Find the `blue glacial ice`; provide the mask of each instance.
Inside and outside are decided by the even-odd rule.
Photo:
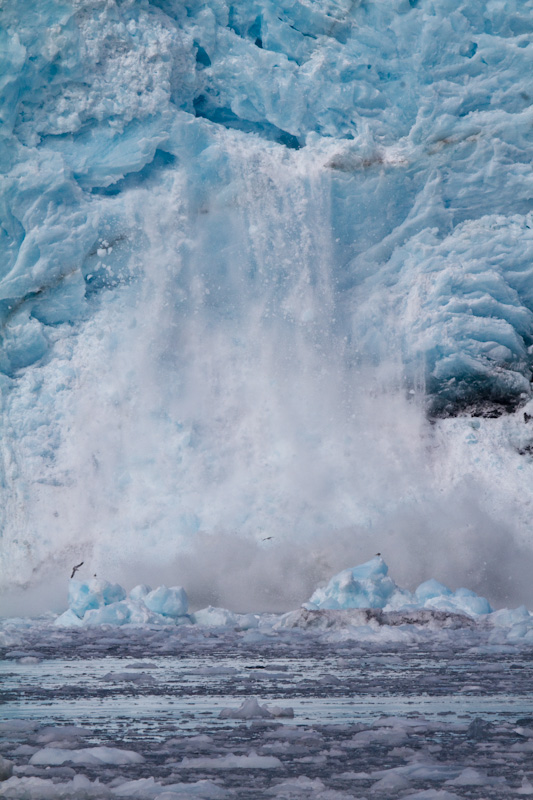
[[[97,609],[125,599],[126,593],[122,587],[117,584],[112,584],[105,580],[93,579],[87,582],[83,582],[71,579],[69,583],[68,596],[69,607],[79,618],[83,618],[86,612],[93,609]]]
[[[207,553],[203,534],[303,542],[311,560],[303,574],[324,563],[321,544],[354,525],[365,545],[321,567],[321,577],[379,547],[375,532],[385,530],[397,558],[426,537],[435,556],[426,571],[448,581],[477,569],[475,588],[487,592],[507,540],[511,574],[527,575],[499,589],[502,604],[510,593],[530,592],[528,495],[532,482],[531,440],[520,411],[472,430],[465,414],[499,414],[530,406],[533,348],[533,239],[531,149],[531,16],[529,3],[441,0],[281,0],[106,2],[99,0],[4,3],[0,32],[0,382],[3,441],[0,467],[1,586],[25,589],[36,581],[62,588],[56,567],[85,559],[99,575],[112,563],[115,581],[139,573],[144,561],[163,573],[189,547]],[[294,597],[281,577],[263,606],[277,593],[286,609]],[[213,602],[227,604],[239,580],[217,590]],[[418,580],[424,567],[404,558],[404,577]],[[96,604],[85,613],[100,616],[108,606]],[[479,552],[491,553],[481,570]]]
[[[424,624],[425,618],[410,614],[418,611],[445,612],[444,617],[435,616],[436,623],[447,619],[445,615],[467,617],[476,620],[488,620],[490,624],[513,633],[515,640],[523,638],[530,640],[533,633],[532,617],[524,606],[516,609],[505,609],[494,612],[489,602],[471,590],[462,587],[453,591],[434,579],[427,580],[413,592],[398,586],[388,574],[388,568],[382,557],[376,556],[369,561],[335,575],[326,586],[317,588],[309,600],[301,608],[308,611],[348,611],[356,609],[383,610],[386,616],[371,618],[379,621],[379,625]],[[159,587],[152,591],[148,586],[137,586],[128,594],[120,587],[95,578],[87,583],[71,580],[69,587],[69,609],[55,618],[54,625],[62,627],[74,627],[104,625],[193,625],[243,631],[259,628],[263,631],[301,626],[301,615],[299,611],[281,615],[239,614],[226,609],[209,607],[189,613],[187,594],[182,587]],[[365,620],[356,616],[340,615],[334,619],[338,628],[363,625]],[[386,612],[406,612],[404,617],[388,617]]]
[[[259,178],[258,190],[264,191],[260,163],[284,147],[283,166],[298,180],[298,167],[317,167],[300,185],[308,205],[319,188],[329,189],[331,237],[337,246],[333,268],[342,291],[332,300],[357,338],[363,333],[371,349],[390,346],[367,317],[359,321],[356,306],[390,301],[399,316],[406,370],[426,369],[430,389],[451,403],[512,402],[529,393],[533,303],[530,258],[532,244],[531,211],[529,60],[530,16],[520,2],[488,5],[478,0],[464,7],[447,0],[361,4],[222,2],[184,5],[168,0],[146,5],[56,2],[30,20],[16,7],[4,10],[2,243],[3,373],[16,380],[20,369],[53,357],[58,325],[63,336],[111,299],[148,267],[151,231],[143,223],[145,198],[163,195],[177,182],[186,194],[175,224],[213,261],[203,279],[206,288],[220,279],[219,295],[201,303],[226,314],[238,311],[226,304],[234,287],[223,266],[231,266],[231,253],[217,254],[216,241],[232,218],[231,204],[250,189],[246,178]],[[185,266],[175,288],[190,296],[196,274]],[[219,191],[228,207],[218,209],[214,223],[196,218],[209,210]],[[291,281],[277,300],[290,304]],[[375,291],[376,284],[391,290],[389,299]],[[273,283],[283,280],[285,270],[279,265]],[[308,150],[308,161],[291,151]],[[237,232],[230,222],[228,245]]]
[[[347,569],[332,578],[326,586],[315,591],[304,607],[310,610],[329,609],[358,609],[362,608],[383,609],[387,611],[429,609],[476,616],[490,614],[492,609],[488,601],[471,590],[463,588],[453,591],[434,579],[426,580],[412,593],[397,586],[393,579],[388,576],[388,567],[380,556],[376,556],[369,561],[351,569]]]
[[[189,622],[188,611],[188,598],[184,589],[178,586],[172,587],[161,586],[154,590],[145,585],[139,585],[133,588],[128,595],[122,587],[104,580],[94,578],[86,582],[71,579],[69,583],[68,600],[69,608],[55,620],[55,624],[64,627],[78,627],[83,625],[166,624]]]

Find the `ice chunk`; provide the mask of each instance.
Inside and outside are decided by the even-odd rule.
[[[0,781],[5,781],[11,777],[13,770],[13,762],[5,758],[0,755]]]
[[[83,620],[70,608],[62,614],[58,616],[54,622],[54,625],[61,627],[78,627],[83,626]]]
[[[492,609],[488,601],[471,590],[461,588],[453,592],[447,589],[445,594],[429,596],[423,603],[425,608],[433,608],[439,610],[466,614],[472,616],[485,615],[491,613]]]
[[[247,614],[238,614],[224,608],[209,606],[196,612],[191,615],[191,621],[199,625],[209,627],[229,627],[241,630],[246,630],[256,628],[259,626],[260,615],[251,613]]]
[[[267,795],[273,795],[280,798],[303,798],[320,797],[320,793],[326,788],[324,783],[318,778],[312,779],[303,775],[294,778],[290,778],[277,784],[266,791]]]
[[[395,793],[411,788],[411,783],[408,779],[401,775],[392,773],[387,775],[372,785],[372,791],[378,793]]]
[[[0,792],[1,796],[13,800],[85,800],[90,798],[96,800],[102,800],[108,797],[107,793],[103,794],[105,790],[99,781],[93,782],[83,775],[75,775],[71,781],[59,783],[54,780],[49,780],[36,777],[13,777],[3,783]]]
[[[250,697],[245,699],[241,705],[237,709],[227,708],[223,708],[219,714],[219,718],[224,719],[257,719],[259,718],[272,719],[273,715],[265,705],[260,705],[257,699],[258,698]]]
[[[237,623],[238,615],[226,609],[209,606],[196,612],[192,616],[193,621],[199,625],[210,626],[225,627],[230,626],[234,627]]]
[[[127,781],[115,787],[112,791],[113,796],[144,800],[152,800],[152,798],[160,798],[164,800],[186,800],[194,798],[201,800],[219,800],[228,796],[229,792],[208,779],[195,782],[159,784],[151,777]]]
[[[344,570],[332,578],[326,587],[317,589],[304,606],[309,609],[383,608],[390,602],[398,588],[394,581],[387,575],[389,569],[381,557],[377,556],[367,562],[354,568]]]
[[[524,776],[522,779],[521,785],[517,790],[516,788],[513,793],[524,796],[529,796],[533,795],[533,784],[529,781],[527,777]]]
[[[36,740],[41,744],[47,744],[51,742],[58,741],[76,740],[88,736],[91,732],[89,729],[74,725],[63,725],[59,726],[54,726],[46,727],[40,730]]]
[[[456,778],[446,781],[446,784],[452,786],[479,786],[492,785],[506,783],[505,778],[501,777],[496,779],[488,777],[487,775],[472,767],[466,767]]]
[[[130,591],[128,596],[131,601],[138,602],[143,601],[148,594],[152,592],[152,590],[150,586],[144,584],[140,584],[133,587]]]
[[[185,590],[181,587],[172,587],[168,588],[163,585],[148,593],[144,598],[144,602],[147,608],[155,613],[170,617],[177,617],[186,615],[188,610],[188,599]]]
[[[460,588],[454,592],[433,578],[418,586],[414,594],[399,587],[388,575],[388,567],[379,555],[359,566],[345,570],[332,578],[326,587],[317,589],[303,608],[309,611],[325,610],[372,609],[385,609],[390,618],[379,617],[379,622],[393,624],[393,619],[391,612],[414,611],[423,609],[476,616],[489,614],[492,610],[488,601],[471,590]],[[315,625],[327,627],[326,621],[315,620]],[[287,617],[285,625],[292,624],[291,617]]]
[[[527,608],[523,605],[515,609],[501,609],[493,612],[490,617],[490,623],[496,626],[509,627],[521,623],[531,623],[533,627],[533,618]]]
[[[210,757],[189,758],[185,757],[180,763],[180,767],[190,769],[277,769],[283,766],[282,762],[275,756],[260,756],[253,749],[246,755],[238,755],[230,754],[225,756],[209,758]]]
[[[265,706],[273,718],[294,718],[294,709],[291,707],[284,707],[273,705],[267,705]]]
[[[70,579],[69,586],[68,599],[69,607],[79,618],[83,618],[87,611],[100,608],[107,605],[126,599],[126,592],[120,585],[111,583],[104,580],[94,578],[86,582],[81,582],[74,579]]]
[[[68,763],[95,765],[108,764],[123,765],[144,763],[144,757],[135,751],[103,746],[78,749],[66,749],[50,747],[37,751],[30,759],[29,763],[33,765],[41,765],[52,766]]]
[[[127,624],[130,620],[131,612],[129,605],[125,602],[115,602],[97,609],[92,609],[87,611],[83,619],[84,625],[100,625],[104,624],[117,625]]]
[[[65,627],[105,625],[144,624],[169,625],[188,623],[192,620],[187,616],[188,600],[185,590],[181,587],[171,587],[161,586],[154,590],[145,585],[136,586],[127,597],[123,588],[117,584],[112,584],[104,580],[93,580],[83,583],[71,579],[69,586],[69,609],[55,619],[54,624],[59,627]]]
[[[429,579],[418,586],[414,593],[416,598],[419,603],[424,603],[428,600],[436,597],[449,596],[452,594],[451,590],[436,580],[434,579]]]

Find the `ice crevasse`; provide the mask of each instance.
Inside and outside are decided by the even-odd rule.
[[[53,0],[5,2],[0,23],[0,369],[2,448],[0,475],[1,584],[24,586],[76,553],[99,566],[124,554],[124,540],[142,555],[157,552],[161,561],[200,532],[218,528],[258,538],[267,530],[296,536],[366,523],[385,498],[354,491],[353,476],[362,458],[359,399],[368,389],[413,393],[433,417],[512,411],[531,398],[533,330],[533,271],[531,58],[532,8],[530,0],[375,0],[370,3],[347,0],[150,0]],[[312,472],[298,481],[303,466]]]

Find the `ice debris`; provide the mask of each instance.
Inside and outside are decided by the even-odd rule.
[[[4,781],[11,777],[13,770],[13,764],[10,760],[3,758],[5,757],[0,756],[0,781]]]
[[[178,624],[189,621],[187,594],[181,586],[171,587],[161,586],[152,591],[148,586],[142,585],[134,587],[128,595],[122,587],[104,580],[92,579],[86,582],[82,582],[72,579],[69,584],[69,592],[68,597],[69,609],[55,620],[56,625],[66,627],[106,624],[114,625],[133,624]]]
[[[247,614],[238,614],[223,608],[210,606],[200,610],[191,615],[192,620],[197,624],[209,627],[234,627],[243,630],[253,628],[257,628],[259,624],[259,615],[251,613]]]
[[[388,575],[388,567],[381,556],[376,556],[367,562],[353,568],[344,570],[333,577],[325,587],[316,590],[303,608],[310,610],[333,609],[381,609],[389,611],[428,609],[472,616],[477,616],[491,613],[492,609],[488,601],[471,590],[460,588],[454,592],[434,579],[424,582],[412,593],[398,586]]]
[[[323,587],[318,588],[301,608],[283,615],[239,614],[226,609],[211,606],[189,613],[187,594],[183,588],[161,586],[153,590],[145,584],[136,586],[128,594],[120,585],[94,579],[84,583],[72,579],[69,588],[69,609],[55,619],[55,625],[61,627],[80,627],[100,625],[193,625],[207,628],[232,629],[237,632],[244,632],[248,642],[254,636],[258,642],[265,634],[292,628],[311,629],[317,632],[349,628],[370,634],[386,627],[392,637],[396,636],[395,630],[406,627],[429,630],[471,627],[483,619],[494,628],[493,636],[499,638],[498,629],[504,629],[508,642],[533,642],[533,617],[525,607],[493,611],[488,600],[465,588],[452,590],[435,579],[426,580],[412,592],[398,586],[388,574],[388,567],[380,555],[365,563],[338,573]]]
[[[294,717],[294,710],[290,707],[285,707],[261,705],[255,697],[247,697],[237,709],[229,708],[223,708],[219,714],[219,718],[224,719],[272,719],[280,717]]]
[[[134,751],[105,746],[71,749],[48,747],[38,751],[29,760],[30,765],[51,766],[61,765],[67,763],[94,765],[111,764],[120,765],[141,763],[145,760],[143,756]]]

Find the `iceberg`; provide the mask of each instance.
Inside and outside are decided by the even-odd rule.
[[[446,615],[457,615],[473,619],[492,615],[495,625],[506,627],[523,625],[530,620],[529,612],[523,607],[511,611],[507,609],[494,612],[489,602],[471,590],[462,588],[453,591],[433,578],[419,585],[414,592],[399,587],[388,574],[388,567],[382,556],[375,556],[367,562],[344,570],[330,579],[326,586],[317,588],[308,601],[302,605],[302,609],[311,613],[302,617],[306,625],[328,628],[331,618],[342,623],[345,618],[325,613],[323,619],[312,613],[317,612],[361,610],[366,613],[347,615],[345,621],[347,625],[376,621],[380,624],[427,624],[432,612],[436,612],[434,619],[446,620]],[[136,586],[127,594],[121,586],[94,579],[86,583],[71,580],[69,586],[69,609],[55,619],[54,624],[61,627],[73,627],[99,625],[179,625],[184,624],[235,630],[243,632],[259,628],[259,639],[263,636],[260,631],[290,627],[301,618],[298,610],[281,616],[266,614],[239,614],[224,608],[209,607],[190,613],[187,592],[182,588],[161,586],[153,590],[143,584]],[[416,615],[420,611],[428,613]]]
[[[74,627],[90,625],[161,624],[178,624],[191,621],[187,614],[188,608],[188,598],[184,589],[178,586],[172,587],[161,586],[154,590],[143,584],[134,587],[128,595],[121,585],[98,579],[83,582],[70,579],[68,596],[69,608],[55,619],[54,624],[61,627]]]
[[[81,582],[74,579],[70,579],[68,593],[68,601],[70,610],[80,618],[83,618],[87,611],[100,608],[124,600],[126,596],[125,590],[117,584],[113,584],[107,581],[94,578],[87,582]]]
[[[332,578],[325,588],[316,590],[305,607],[311,610],[320,609],[368,608],[385,608],[401,592],[395,583],[388,575],[388,568],[384,561],[381,557],[377,556],[367,562],[354,568],[344,570]]]
[[[188,610],[188,599],[184,589],[181,587],[171,587],[161,586],[145,595],[143,601],[147,608],[155,613],[170,617],[175,617],[184,616]]]
[[[434,579],[426,580],[413,593],[399,587],[388,575],[388,568],[382,557],[376,556],[369,561],[353,568],[344,570],[333,577],[325,587],[317,589],[303,607],[311,611],[331,609],[382,609],[389,611],[431,609],[475,617],[490,614],[492,609],[488,601],[471,590],[460,588],[454,592]]]

